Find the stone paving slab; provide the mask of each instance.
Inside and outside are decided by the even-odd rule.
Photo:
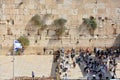
[[[69,73],[68,71],[68,78],[71,79],[79,79],[83,77],[82,72],[78,64],[77,63],[75,68],[71,68],[70,71]]]
[[[73,62],[70,57],[70,65],[71,63],[70,71],[68,71],[68,79],[79,79],[84,77],[80,68],[78,64],[76,63],[75,69],[73,66]],[[74,59],[74,61],[75,61],[75,60]]]
[[[14,64],[15,69],[14,72],[16,77],[21,76],[26,76],[31,77],[31,72],[34,71],[36,77],[42,77],[44,75],[45,77],[49,77],[51,74],[51,70],[53,73],[52,69],[53,65],[52,63],[53,59],[53,56],[49,55],[24,55],[20,56],[15,56],[15,66]],[[0,56],[0,80],[4,80],[9,79],[13,77],[13,61],[12,63],[13,57],[11,56]],[[69,73],[68,71],[68,75],[70,79],[81,79],[79,78],[83,77],[82,72],[79,66],[78,67],[77,63],[75,68],[71,68],[70,71]],[[118,63],[116,73],[117,78],[120,78],[120,63]]]
[[[39,55],[23,55],[21,56],[15,56],[14,69],[14,73],[15,77],[22,76],[26,76],[31,77],[31,72],[34,71],[36,77],[42,77],[44,75],[45,77],[49,77],[51,75],[51,71],[52,67],[53,56],[49,55],[44,55],[46,56],[42,55],[38,56]],[[13,77],[13,61],[12,63],[13,57],[11,56],[0,56],[0,80],[2,80],[9,79]]]

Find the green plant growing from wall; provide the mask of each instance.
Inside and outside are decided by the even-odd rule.
[[[67,21],[66,19],[61,18],[59,19],[54,20],[54,25],[57,27],[63,27]]]
[[[88,27],[90,34],[90,35],[94,36],[94,31],[95,31],[97,27],[97,23],[94,17],[91,16],[90,18],[83,18],[83,24],[84,24]]]
[[[25,49],[28,45],[29,47],[29,43],[30,43],[28,38],[24,37],[25,36],[20,36],[18,39],[18,40]]]
[[[37,14],[33,16],[30,21],[33,22],[34,26],[41,26],[42,24],[41,17]]]
[[[65,31],[66,28],[65,25],[67,21],[66,19],[61,18],[59,19],[54,20],[54,25],[56,28],[56,35],[58,36],[58,40],[61,35],[62,37],[62,35]]]
[[[59,38],[65,31],[65,27],[57,29],[56,30],[56,34]]]
[[[22,47],[22,49],[18,49],[16,52],[17,56],[18,55],[22,54],[20,53],[25,51],[23,50],[29,46],[29,42],[28,38],[27,38],[24,36],[20,36],[17,40],[21,43]]]
[[[33,16],[30,21],[34,24],[32,25],[38,28],[38,30],[42,31],[46,29],[47,27],[46,23],[45,25],[41,18],[38,14],[37,14]]]

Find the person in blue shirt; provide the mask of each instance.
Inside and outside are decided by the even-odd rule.
[[[32,70],[32,78],[36,77],[35,76],[34,72]]]

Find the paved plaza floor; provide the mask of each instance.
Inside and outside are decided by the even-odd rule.
[[[68,79],[72,79],[71,80],[75,79],[77,79],[75,80],[80,79],[84,77],[80,68],[78,64],[77,63],[75,68],[71,68],[70,71],[69,73],[68,71]]]
[[[50,76],[55,77],[54,73],[54,69],[52,68],[55,68],[53,61],[53,56],[51,55],[23,55],[19,56],[15,56],[14,69],[14,73],[15,77],[26,76],[26,77],[30,77],[32,76],[31,72],[32,73],[33,70],[34,72],[36,77],[44,77],[42,76],[48,77]],[[8,80],[12,78],[13,76],[13,57],[11,56],[0,56],[0,80]],[[76,78],[77,79],[83,77],[82,71],[80,69],[78,65],[77,64],[76,68],[71,69],[69,73],[69,77],[72,79]],[[118,63],[116,74],[117,78],[120,78],[120,63]]]
[[[53,56],[49,55],[44,55],[46,56],[42,55],[38,56],[40,55],[24,55],[20,56],[15,56],[14,69],[14,73],[15,77],[22,76],[24,76],[31,77],[32,73],[33,70],[36,77],[44,77],[42,76],[48,77],[50,76],[52,71],[51,72],[52,66]],[[13,77],[13,57],[11,56],[0,56],[0,80],[7,80]]]

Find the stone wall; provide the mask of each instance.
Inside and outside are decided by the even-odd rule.
[[[38,15],[42,16],[46,14],[51,14],[51,15],[47,20],[46,22],[48,22],[52,23],[55,19],[62,18],[66,19],[67,21],[66,25],[67,29],[66,31],[69,31],[69,35],[65,36],[65,35],[62,36],[62,40],[52,40],[50,34],[54,34],[53,33],[49,33],[49,35],[46,35],[47,30],[45,30],[43,31],[41,36],[37,35],[33,35],[29,36],[28,37],[30,41],[30,47],[36,47],[36,46],[42,50],[42,48],[47,46],[52,48],[65,46],[66,47],[76,47],[76,46],[76,42],[79,41],[79,43],[77,46],[84,47],[86,47],[91,46],[89,47],[97,46],[102,47],[106,45],[108,46],[112,46],[116,37],[116,36],[120,34],[120,1],[118,0],[0,0],[0,44],[2,53],[0,54],[6,54],[9,50],[9,49],[13,44],[13,40],[18,38],[23,35],[27,36],[27,32],[25,29],[28,24],[30,20],[35,14],[40,14]],[[93,40],[93,37],[91,42],[91,37],[88,33],[86,29],[83,29],[83,30],[79,32],[78,30],[80,26],[82,23],[82,18],[89,18],[89,16],[93,16],[96,18],[98,25],[98,27],[95,32],[95,36]],[[26,53],[40,52],[41,51],[27,49]],[[101,16],[102,20],[97,19]],[[105,20],[105,18],[106,17],[109,19]],[[34,42],[37,40],[37,43]]]

